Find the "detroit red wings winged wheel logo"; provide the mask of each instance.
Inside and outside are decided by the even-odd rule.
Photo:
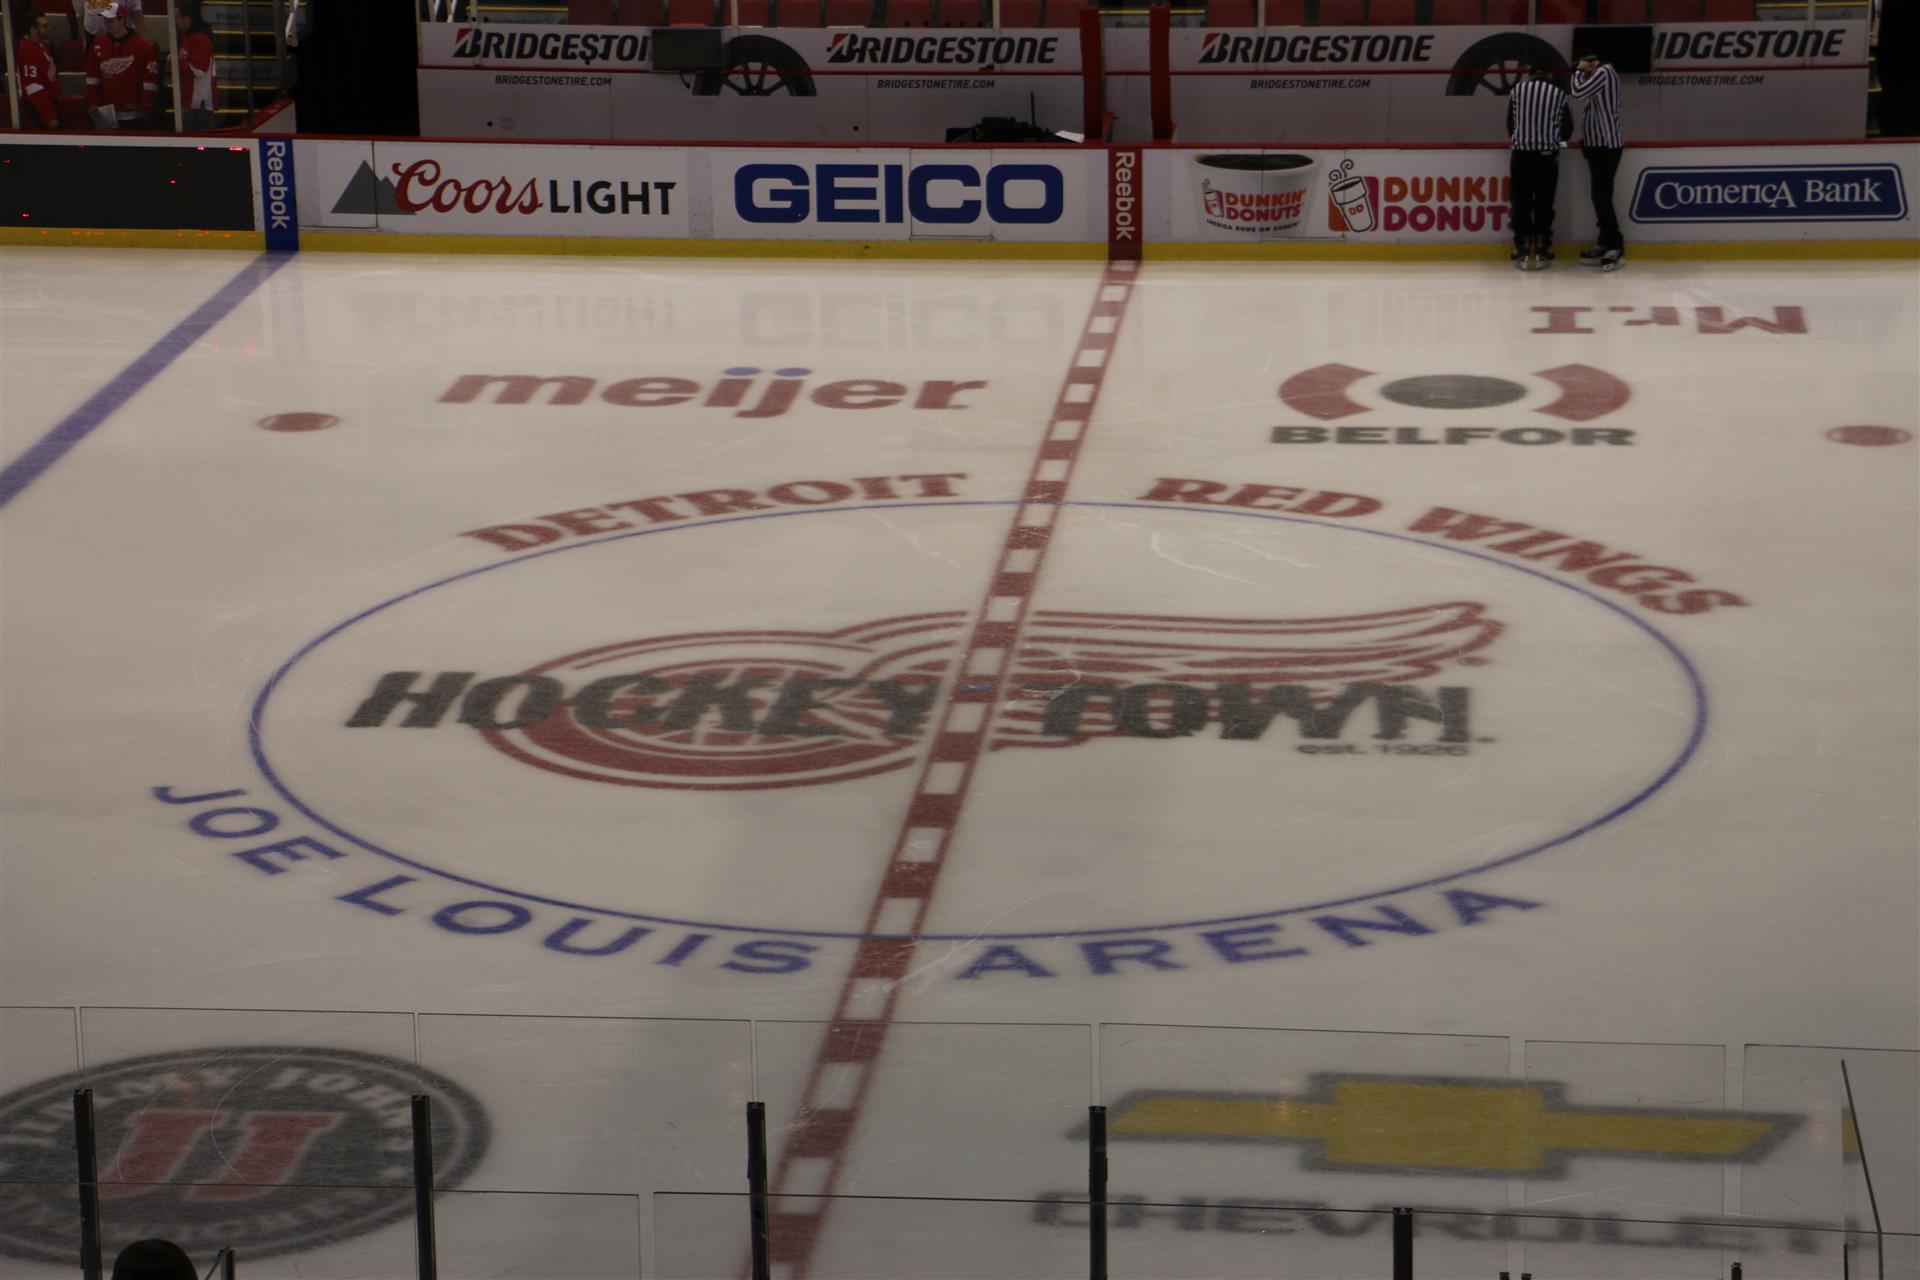
[[[953,669],[964,654],[970,615],[957,610],[880,619],[829,632],[764,630],[687,633],[606,645],[535,667],[526,673],[603,690],[590,706],[578,698],[536,723],[482,734],[497,749],[543,769],[598,782],[682,789],[755,789],[825,784],[901,769],[917,761],[947,685],[956,679],[969,694],[991,693],[991,748],[1075,746],[1102,737],[1180,737],[1197,731],[1192,709],[1205,693],[1234,689],[1258,698],[1291,696],[1295,708],[1327,705],[1344,690],[1428,679],[1490,644],[1503,629],[1479,603],[1451,602],[1367,615],[1300,619],[1244,620],[1037,610],[1031,615],[1004,678],[974,678]]]

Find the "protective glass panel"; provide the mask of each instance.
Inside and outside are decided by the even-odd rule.
[[[741,1189],[745,1147],[744,1111],[751,1094],[752,1045],[750,1023],[725,1021],[424,1015],[419,1020],[420,1064],[457,1082],[483,1100],[492,1139],[489,1159],[467,1186],[509,1190],[638,1193],[660,1190]]]
[[[767,1105],[768,1138],[778,1192],[793,1194],[843,1193],[1037,1198],[1086,1185],[1084,1127],[1092,1091],[1090,1028],[1083,1026],[895,1023],[886,1029],[883,1051],[872,1040],[828,1035],[826,1023],[756,1023],[759,1093]]]
[[[1289,1206],[1245,1200],[1208,1204],[1192,1200],[1178,1205],[1112,1204],[1109,1218],[1113,1276],[1130,1280],[1159,1280],[1173,1276],[1204,1276],[1232,1280],[1268,1280],[1279,1277],[1387,1276],[1393,1274],[1393,1215],[1389,1212]],[[1426,1280],[1480,1280],[1504,1269],[1508,1254],[1495,1220],[1479,1214],[1414,1214],[1414,1273]]]
[[[1920,1233],[1920,1052],[1800,1046],[1748,1045],[1744,1054],[1743,1083],[1747,1110],[1778,1114],[1789,1128],[1777,1154],[1742,1174],[1741,1207],[1745,1215],[1870,1231],[1876,1198],[1883,1228],[1894,1233]],[[1851,1077],[1854,1108],[1848,1108],[1846,1082]]]
[[[83,1082],[94,1090],[100,1180],[134,1187],[196,1183],[368,1188],[407,1185],[411,1177],[410,1097],[423,1093],[432,1099],[436,1175],[440,1186],[459,1186],[485,1156],[490,1131],[477,1098],[457,1083],[413,1065],[413,1021],[410,1015],[255,1011],[86,1009],[82,1014]],[[127,1194],[128,1202],[163,1204],[169,1197]],[[217,1204],[222,1197],[208,1193],[199,1198]]]
[[[414,1274],[415,1255],[411,1190],[399,1186],[297,1186],[219,1180],[159,1185],[101,1184],[102,1255],[110,1272],[118,1251],[136,1240],[165,1239],[183,1248],[204,1275],[223,1246],[235,1249],[237,1272],[243,1276],[299,1276],[303,1280],[384,1280]]]
[[[639,1218],[640,1200],[636,1196],[475,1192],[452,1192],[436,1196],[435,1220],[439,1273],[448,1278],[486,1277],[490,1280],[628,1280],[641,1274]]]
[[[76,1071],[78,1064],[75,1009],[66,1008],[0,1007],[0,1095]],[[4,1177],[5,1162],[0,1162],[0,1178]]]
[[[1510,1049],[1506,1038],[1107,1024],[1101,1028],[1101,1094],[1108,1113],[1111,1183],[1114,1192],[1173,1204],[1192,1197],[1214,1203],[1265,1201],[1383,1211],[1399,1205],[1463,1210],[1506,1209],[1509,1179],[1525,1170],[1512,1146],[1512,1125],[1527,1091],[1507,1079]]]
[[[1841,1251],[1846,1237],[1840,1232],[1758,1225],[1737,1221],[1716,1223],[1636,1220],[1609,1215],[1582,1217],[1529,1215],[1510,1233],[1514,1241],[1513,1273],[1545,1277],[1575,1276],[1595,1280],[1720,1280],[1738,1263],[1749,1280],[1838,1280],[1845,1272]],[[1859,1256],[1856,1252],[1854,1275],[1873,1274],[1858,1270]]]
[[[66,1181],[33,1182],[9,1179],[0,1182],[0,1280],[70,1280],[80,1273],[78,1248],[80,1221],[75,1187],[70,1175]]]
[[[0,1183],[56,1183],[74,1176],[71,1096],[78,1064],[75,1010],[12,1007],[0,1009]],[[0,1224],[9,1220],[5,1195],[0,1193]]]
[[[1069,1224],[1062,1203],[991,1200],[775,1196],[770,1200],[771,1252],[776,1276],[797,1269],[838,1280],[979,1280],[983,1277],[1019,1277],[1023,1280],[1065,1280],[1089,1273],[1083,1204],[1072,1216],[1081,1226]],[[664,1195],[655,1196],[656,1274],[676,1280],[735,1280],[747,1272],[750,1244],[746,1195]]]
[[[1759,1158],[1777,1142],[1782,1130],[1775,1121],[1729,1112],[1725,1105],[1725,1053],[1724,1046],[1530,1042],[1525,1047],[1528,1094],[1517,1118],[1527,1169],[1523,1204],[1550,1206],[1553,1212],[1661,1220],[1718,1216],[1724,1208],[1724,1167]]]

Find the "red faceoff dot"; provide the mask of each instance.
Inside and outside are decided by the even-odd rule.
[[[1825,433],[1829,440],[1842,444],[1873,447],[1888,446],[1904,443],[1912,439],[1912,433],[1898,428],[1873,425],[1850,425],[1834,428]]]
[[[263,429],[279,432],[301,432],[325,429],[335,425],[341,420],[333,415],[314,412],[289,412],[269,416],[259,420],[257,425]]]

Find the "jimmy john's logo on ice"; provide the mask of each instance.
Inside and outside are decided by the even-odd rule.
[[[93,1090],[100,1199],[109,1236],[108,1254],[133,1239],[164,1236],[202,1258],[227,1244],[258,1260],[302,1253],[373,1232],[410,1216],[410,1097],[423,1092],[432,1098],[437,1185],[446,1190],[462,1185],[489,1147],[489,1121],[474,1096],[449,1078],[394,1059],[354,1051],[296,1046],[237,1046],[176,1051],[111,1062],[9,1093],[0,1102],[0,1253],[70,1265],[74,1248],[72,1093],[78,1087]]]
[[[1330,745],[1343,741],[1465,743],[1471,741],[1471,690],[1462,686],[1415,687],[1492,643],[1502,628],[1478,603],[1453,602],[1368,616],[1269,621],[1036,612],[1004,681],[946,684],[971,620],[962,613],[880,619],[823,634],[782,630],[698,633],[604,645],[515,674],[397,671],[383,674],[344,721],[349,729],[467,726],[514,759],[575,778],[640,786],[741,789],[830,783],[906,767],[918,759],[931,713],[944,696],[980,697],[993,731],[989,748],[1078,746],[1097,738],[1178,739],[1203,734],[1241,743],[1273,738]],[[1127,678],[1091,678],[1084,673],[1122,670]]]
[[[1208,227],[1240,238],[1271,239],[1298,233],[1301,229],[1318,164],[1311,156],[1288,153],[1203,153],[1192,156],[1191,165],[1198,192],[1201,219]]]

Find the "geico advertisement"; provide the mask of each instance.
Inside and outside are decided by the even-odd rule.
[[[712,159],[714,234],[718,238],[823,239],[990,238],[1004,240],[1083,240],[1095,237],[1088,224],[1088,155],[1079,152],[1007,151],[787,151],[717,152]]]
[[[652,237],[682,238],[689,234],[688,153],[677,149],[642,147],[533,147],[379,142],[322,147],[317,158],[318,225],[376,227],[392,231]],[[303,194],[303,221],[308,202]]]

